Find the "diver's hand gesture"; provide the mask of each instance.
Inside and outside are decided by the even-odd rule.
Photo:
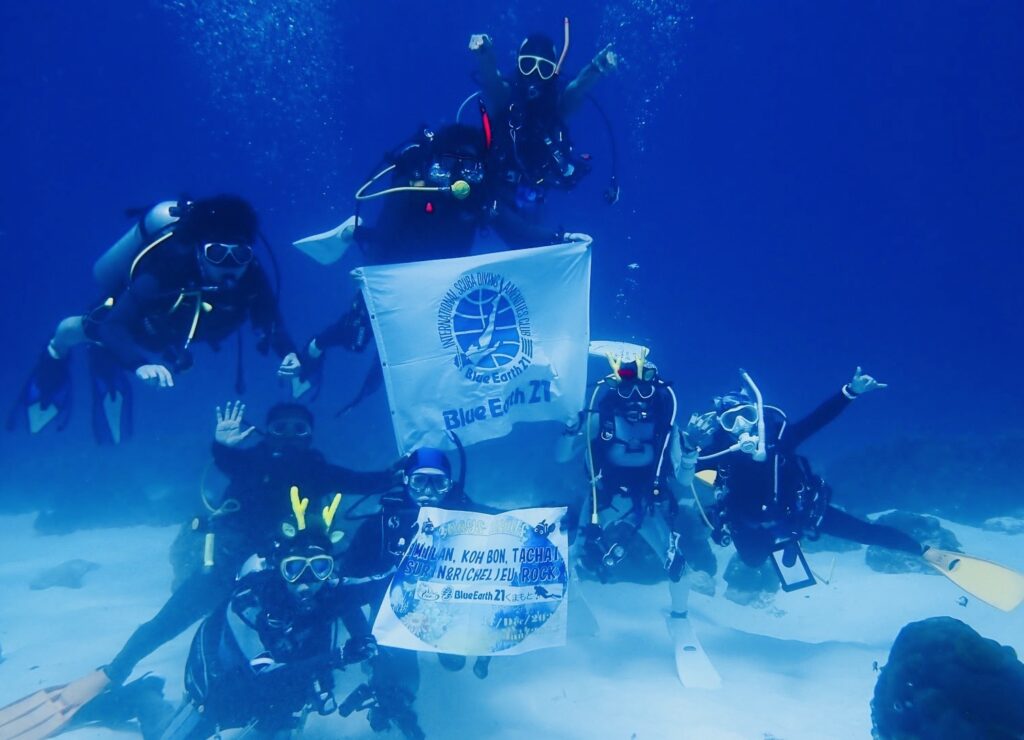
[[[469,50],[475,52],[480,52],[491,47],[492,45],[492,38],[487,34],[473,34],[470,38],[468,46]]]
[[[135,371],[138,379],[149,385],[162,388],[168,388],[174,386],[173,376],[170,370],[163,365],[157,364],[147,364],[139,367]]]
[[[617,70],[619,61],[618,56],[609,43],[595,55],[592,62],[603,75],[613,71]]]
[[[283,359],[277,371],[278,376],[286,378],[296,377],[300,374],[301,366],[301,362],[296,352],[289,352]]]
[[[846,387],[850,394],[857,396],[862,395],[868,392],[886,388],[887,384],[878,381],[873,377],[862,372],[862,368],[858,365],[853,377]]]
[[[682,450],[698,450],[706,448],[712,443],[717,430],[716,415],[713,411],[702,415],[692,414],[682,435]]]
[[[226,403],[223,413],[220,407],[216,407],[216,414],[217,422],[215,430],[215,442],[231,448],[239,444],[255,430],[255,426],[251,426],[243,432],[242,427],[245,405],[240,401]]]

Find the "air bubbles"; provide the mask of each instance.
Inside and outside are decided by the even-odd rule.
[[[336,156],[336,152],[322,151],[326,142],[338,142],[340,125],[332,105],[341,84],[337,40],[341,36],[335,2],[327,0],[163,0],[163,6],[175,19],[194,56],[195,75],[203,77],[209,87],[208,107],[229,115],[230,138],[238,142],[252,141],[253,155],[272,165],[274,158],[291,154],[282,150],[282,140],[317,159]]]
[[[669,91],[677,88],[676,79],[683,64],[687,37],[693,26],[693,18],[687,0],[611,0],[605,7],[602,23],[602,40],[613,42],[620,55],[622,71],[630,82],[626,85],[628,102],[634,116],[631,136],[635,147],[642,152],[646,150],[646,128]]]

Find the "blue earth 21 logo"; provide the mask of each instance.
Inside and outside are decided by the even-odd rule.
[[[441,300],[437,320],[438,335],[444,348],[455,352],[454,363],[467,379],[480,383],[503,383],[520,375],[532,363],[533,341],[529,310],[521,291],[514,283],[495,273],[480,272],[463,275],[449,289]]]

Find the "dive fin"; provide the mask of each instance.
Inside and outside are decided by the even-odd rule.
[[[937,570],[966,592],[987,603],[1005,612],[1014,611],[1024,600],[1024,574],[993,562],[960,553],[929,548],[921,556]]]
[[[132,436],[132,386],[126,374],[112,355],[101,347],[89,346],[89,365],[92,383],[93,395],[92,419],[94,433],[99,443],[118,445]]]
[[[52,356],[48,349],[44,349],[8,416],[7,425],[8,430],[14,430],[24,423],[30,433],[36,434],[56,420],[58,429],[63,429],[69,423],[72,399],[70,371],[67,358],[58,359]]]
[[[667,626],[674,643],[677,674],[680,681],[685,688],[716,689],[721,687],[722,679],[708,658],[688,618],[669,615],[667,619]]]
[[[26,410],[27,412],[28,425],[30,433],[35,434],[43,429],[58,415],[59,411],[58,407],[54,404],[47,406],[43,406],[38,401],[28,406]]]
[[[44,689],[0,709],[0,740],[42,740],[58,733],[84,705],[104,691],[111,681],[102,670],[98,670],[68,684]]]
[[[326,265],[332,264],[342,258],[349,248],[354,240],[356,228],[362,225],[362,220],[354,215],[332,230],[304,238],[292,243],[295,247],[321,264]]]

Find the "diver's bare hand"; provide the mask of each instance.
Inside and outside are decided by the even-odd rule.
[[[470,38],[468,46],[469,50],[475,52],[480,52],[492,47],[492,38],[487,34],[473,34]]]
[[[164,388],[174,387],[173,375],[167,367],[157,364],[147,364],[139,367],[135,371],[138,379],[149,385]]]
[[[278,376],[287,378],[299,376],[301,368],[301,362],[298,356],[295,352],[291,352],[284,357],[277,371]]]
[[[858,366],[851,381],[845,386],[845,390],[854,396],[862,395],[871,391],[887,388],[887,384],[878,381],[871,376],[862,372],[861,366]]]
[[[613,49],[611,44],[609,43],[596,54],[592,62],[603,75],[617,70],[619,62],[619,58],[617,54]]]
[[[229,402],[225,405],[223,413],[220,407],[216,407],[216,414],[217,422],[215,430],[215,441],[220,444],[229,447],[235,446],[241,442],[255,430],[255,425],[243,431],[242,426],[245,409],[245,405],[241,401]]]

